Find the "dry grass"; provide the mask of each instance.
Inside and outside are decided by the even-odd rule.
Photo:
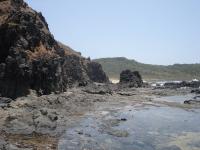
[[[0,3],[0,24],[1,24],[5,21],[8,16],[8,14],[11,10],[11,6],[10,1],[6,0],[1,1],[3,0],[1,0]]]
[[[40,58],[49,59],[54,58],[59,56],[56,54],[54,49],[47,49],[41,42],[40,45],[34,49],[34,52],[30,51],[27,52],[28,54],[29,59],[32,60]]]
[[[0,15],[10,12],[11,8],[11,4],[10,1],[6,0],[4,1],[0,1],[0,8],[1,14]]]

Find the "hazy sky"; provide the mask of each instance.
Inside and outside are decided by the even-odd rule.
[[[51,31],[56,39],[71,47],[76,50],[81,52],[83,56],[94,58],[109,57],[122,56],[136,60],[144,63],[157,64],[190,63],[200,63],[200,0],[55,0],[26,0],[30,6],[37,10],[42,12],[48,23]]]

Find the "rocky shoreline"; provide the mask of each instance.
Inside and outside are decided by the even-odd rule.
[[[41,138],[43,136],[47,136],[51,139],[58,140],[61,135],[70,127],[79,120],[85,113],[95,111],[95,107],[101,107],[108,106],[113,103],[116,105],[119,105],[124,103],[134,105],[142,104],[145,105],[151,103],[151,105],[166,105],[172,107],[177,107],[186,109],[195,108],[200,108],[200,105],[192,104],[180,104],[176,103],[162,102],[154,101],[154,98],[159,97],[177,95],[184,95],[190,93],[191,89],[165,89],[143,88],[129,88],[117,89],[116,85],[100,84],[94,84],[87,87],[79,88],[73,88],[61,94],[53,94],[40,96],[36,95],[36,92],[32,91],[30,95],[23,97],[18,98],[13,101],[5,101],[4,105],[0,106],[0,124],[1,136],[0,140],[6,148],[15,146],[22,149],[24,148],[31,149],[43,149],[45,145],[52,144],[52,143],[47,141],[47,143],[38,147],[37,146],[38,143],[32,144],[33,143],[28,143],[27,139],[35,139],[39,134],[38,138]],[[22,141],[17,140],[13,141],[13,136],[23,136]],[[55,144],[56,145],[56,142],[52,142]]]
[[[0,0],[0,150],[54,150],[59,149],[59,144],[65,132],[71,127],[75,126],[88,113],[94,114],[98,110],[108,109],[108,112],[120,111],[112,108],[122,108],[130,106],[134,108],[147,106],[155,106],[159,107],[166,106],[173,108],[188,109],[200,108],[199,98],[200,90],[199,92],[200,81],[173,83],[166,83],[161,86],[152,87],[149,83],[144,83],[141,76],[138,71],[125,70],[120,73],[120,82],[116,84],[111,84],[101,65],[90,60],[90,58],[85,58],[79,53],[55,40],[53,36],[50,32],[46,21],[42,14],[32,9],[22,0]],[[122,117],[117,119],[112,118],[104,122],[101,132],[114,137],[129,137],[129,132],[111,128],[117,126],[122,122],[126,122],[127,118]],[[167,96],[185,95],[193,93],[194,97],[181,103],[177,102],[161,101],[155,99]],[[83,135],[83,131],[78,131],[77,135]]]

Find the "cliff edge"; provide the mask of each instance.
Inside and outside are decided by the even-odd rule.
[[[56,41],[50,32],[46,21],[42,14],[37,12],[32,9],[22,0],[0,0],[0,92],[1,96],[14,98],[28,94],[30,89],[36,90],[40,94],[49,94],[52,92],[62,92],[75,85],[84,85],[90,82],[108,82],[108,79],[106,75],[103,71],[101,65],[93,62],[81,56],[81,54],[62,44]]]

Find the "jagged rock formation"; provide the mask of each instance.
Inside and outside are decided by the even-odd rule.
[[[120,80],[119,84],[121,85],[125,85],[131,88],[132,87],[142,87],[143,83],[143,82],[142,78],[138,71],[133,71],[133,72],[129,70],[125,70],[121,72],[120,76]]]
[[[39,13],[33,10],[22,0],[0,0],[0,90],[1,96],[15,98],[18,96],[26,95],[29,89],[33,89],[42,94],[48,94],[57,91],[61,92],[74,85],[75,84],[85,85],[88,81],[103,82],[108,82],[108,78],[102,70],[100,65],[92,62],[88,59],[83,58],[80,54],[74,51],[70,48],[56,41],[50,32],[47,23],[41,13]]]
[[[87,72],[89,76],[92,81],[102,83],[109,80],[105,73],[104,72],[101,65],[99,63],[93,62],[94,63],[89,63],[88,66]]]

